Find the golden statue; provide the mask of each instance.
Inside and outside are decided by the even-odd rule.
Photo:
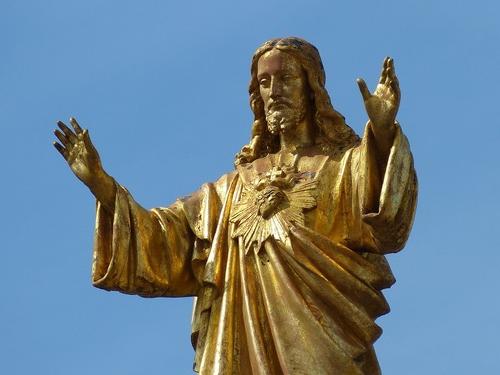
[[[389,312],[389,307],[381,291],[395,281],[384,255],[401,250],[411,230],[417,195],[417,182],[408,142],[395,119],[401,97],[392,58],[386,58],[376,90],[372,95],[363,80],[358,81],[369,119],[363,137],[359,138],[332,106],[325,85],[325,73],[317,48],[304,40],[292,37],[267,41],[254,54],[251,67],[250,102],[254,117],[251,140],[236,157],[235,170],[169,206],[146,210],[136,203],[127,190],[105,172],[87,131],[82,129],[75,119],[70,119],[72,130],[61,122],[55,133],[60,142],[54,144],[76,176],[86,184],[97,199],[97,211],[92,279],[95,287],[148,297],[195,296],[192,324],[192,343],[195,350],[194,370],[202,374],[340,374],[381,374],[372,344],[382,334],[374,319]]]

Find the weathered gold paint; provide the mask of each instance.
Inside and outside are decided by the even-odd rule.
[[[136,203],[129,193],[104,171],[99,156],[88,135],[74,119],[70,119],[72,130],[61,122],[55,133],[61,143],[54,143],[77,177],[88,186],[97,199],[97,210],[92,280],[96,287],[149,297],[195,296],[192,326],[192,340],[195,351],[195,370],[203,374],[380,374],[372,343],[382,334],[374,319],[390,311],[381,291],[395,282],[384,255],[402,249],[410,231],[416,204],[417,182],[408,143],[395,119],[401,97],[392,59],[385,59],[379,83],[372,95],[363,80],[358,81],[369,119],[361,139],[346,125],[342,116],[332,107],[324,86],[325,79],[319,55],[313,46],[297,37],[267,41],[257,50],[252,63],[251,104],[255,116],[250,143],[236,156],[236,170],[169,206],[146,210]]]

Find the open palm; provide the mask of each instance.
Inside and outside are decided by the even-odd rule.
[[[371,94],[364,80],[360,78],[357,81],[364,101],[368,116],[374,126],[383,127],[389,127],[394,123],[400,102],[400,91],[398,79],[395,73],[394,63],[392,58],[386,57],[384,61],[382,70],[378,84],[373,94]]]
[[[78,178],[88,186],[92,184],[94,179],[102,172],[102,168],[100,158],[98,153],[91,141],[87,129],[83,130],[74,118],[70,118],[70,123],[74,129],[72,130],[61,121],[57,123],[60,129],[53,131],[60,143],[54,142],[55,147],[65,159],[73,172]]]

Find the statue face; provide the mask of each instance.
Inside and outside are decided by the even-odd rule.
[[[304,119],[307,109],[307,100],[308,88],[306,76],[300,64],[295,57],[285,52],[278,50],[271,50],[259,58],[257,69],[257,77],[259,84],[260,94],[263,100],[265,113],[269,131],[274,134],[281,132],[286,132],[294,129],[297,124]]]

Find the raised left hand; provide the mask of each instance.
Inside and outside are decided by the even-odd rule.
[[[360,78],[356,79],[362,95],[368,116],[373,126],[379,129],[391,129],[395,121],[400,102],[400,92],[398,79],[395,73],[394,63],[392,58],[386,57],[384,61],[382,70],[378,84],[373,94],[371,94],[364,80]]]

